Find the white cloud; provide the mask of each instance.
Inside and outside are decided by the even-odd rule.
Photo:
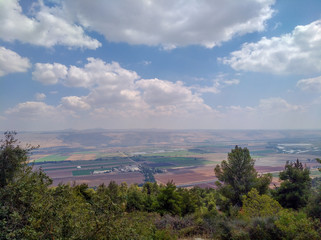
[[[40,63],[36,63],[34,72],[32,73],[33,79],[42,83],[46,85],[52,85],[58,83],[58,81],[65,78],[67,74],[67,67],[63,65],[58,63],[51,64],[45,63],[47,64]]]
[[[33,74],[34,79],[42,82],[46,84],[53,84],[60,83],[70,87],[81,87],[89,89],[89,94],[83,97],[71,96],[63,98],[61,101],[62,106],[66,109],[72,110],[89,109],[90,105],[94,108],[100,107],[117,108],[131,108],[129,107],[141,108],[146,104],[141,100],[140,92],[136,90],[135,82],[139,77],[136,72],[122,68],[117,62],[106,63],[100,59],[88,58],[88,63],[82,67],[70,66],[68,69],[66,66],[59,64],[36,64],[36,68]]]
[[[303,108],[302,106],[289,104],[286,100],[276,97],[278,98],[273,98],[261,99],[259,105],[259,109],[264,112],[266,113],[270,113],[277,114],[280,112],[296,111],[300,111],[304,109]]]
[[[310,117],[312,112],[314,114],[316,108],[311,108],[311,106],[295,105],[280,97],[270,98],[260,99],[257,105],[251,106],[247,106],[233,105],[224,107],[220,106],[221,115],[217,119],[218,128],[239,129],[292,129],[313,128],[318,126],[321,124],[315,122],[315,117]]]
[[[58,7],[48,7],[40,0],[39,4],[32,9],[33,16],[29,17],[23,14],[21,7],[18,0],[7,0],[5,1],[0,1],[0,38],[6,41],[11,41],[18,40],[24,43],[28,43],[47,47],[51,47],[55,45],[62,45],[70,47],[77,47],[95,49],[101,46],[99,42],[85,34],[84,29],[80,26],[69,22],[65,19],[63,17],[62,9]]]
[[[168,81],[157,79],[142,79],[144,80],[136,81],[136,85],[143,90],[143,97],[145,101],[149,104],[153,106],[166,106],[170,105],[173,106],[188,105],[189,107],[193,107],[193,105],[203,105],[203,99],[196,95],[192,93],[192,91],[188,88],[181,82],[179,81],[175,83]]]
[[[58,106],[49,105],[43,102],[35,101],[29,101],[20,103],[13,107],[6,110],[5,113],[5,118],[1,124],[2,129],[7,129],[28,130],[43,130],[43,131],[63,129],[69,127],[76,127],[76,122],[75,117],[67,111]]]
[[[213,85],[211,86],[193,87],[200,93],[212,93],[217,94],[221,92],[223,88],[225,88],[234,85],[238,85],[240,82],[240,80],[236,79],[226,80],[226,75],[222,74],[219,74],[217,78],[213,80]]]
[[[222,59],[223,63],[228,64],[236,70],[252,71],[257,72],[267,72],[277,74],[287,74],[296,73],[300,74],[305,73],[316,73],[321,71],[321,20],[319,20],[303,26],[297,26],[291,33],[283,35],[279,37],[267,38],[263,38],[259,41],[255,43],[247,43],[242,46],[241,50],[232,52],[230,57]]]
[[[191,88],[187,87],[181,82],[174,83],[169,81],[157,79],[141,79],[136,72],[122,68],[117,62],[107,63],[100,59],[88,58],[88,63],[82,67],[70,66],[69,68],[60,64],[36,64],[36,70],[33,74],[34,78],[45,83],[58,83],[73,87],[83,87],[89,90],[88,96],[66,96],[61,99],[60,105],[56,106],[56,110],[63,111],[65,115],[78,118],[81,116],[88,120],[89,116],[99,122],[97,115],[101,119],[115,119],[119,117],[129,120],[138,118],[142,120],[150,118],[154,119],[160,116],[171,116],[176,118],[179,114],[181,118],[192,115],[196,113],[209,113],[214,110],[207,106],[201,97],[192,92]],[[85,111],[88,116],[84,117]]]
[[[229,111],[236,112],[253,112],[257,110],[256,108],[247,106],[245,107],[241,107],[240,105],[234,106],[236,105],[230,105],[232,106],[228,106],[226,109]]]
[[[61,100],[61,106],[67,109],[72,110],[78,111],[79,110],[86,110],[90,109],[90,105],[84,101],[86,100],[81,97],[75,96],[69,96],[67,97],[63,97]]]
[[[103,86],[104,88],[112,90],[116,88],[130,87],[134,84],[134,80],[138,79],[139,77],[137,73],[123,68],[117,62],[113,62],[109,64],[99,59],[91,58],[87,58],[88,62],[83,68],[71,65],[69,68],[67,66],[57,63],[52,64],[48,63],[36,63],[34,72],[32,73],[33,79],[47,85],[52,84],[62,83],[67,86],[72,87],[81,87],[90,89],[95,88],[99,86]]]
[[[226,80],[225,79],[224,84],[228,86],[231,85],[238,85],[240,82],[241,81],[237,79],[234,79],[230,80]]]
[[[299,80],[297,83],[297,87],[298,87],[303,90],[308,91],[306,90],[315,91],[321,92],[321,76],[317,76],[319,77],[305,79]]]
[[[10,73],[21,72],[26,72],[31,65],[28,59],[22,57],[15,52],[10,50],[3,47],[0,47],[0,77],[6,75]]]
[[[28,101],[29,102],[20,103],[14,107],[9,109],[5,112],[7,115],[11,115],[18,116],[22,119],[36,119],[39,117],[48,116],[46,117],[51,116],[51,117],[56,115],[56,111],[55,107],[45,104],[47,103],[42,102],[38,102]]]
[[[109,64],[99,59],[92,58],[88,58],[88,63],[82,68],[71,66],[68,71],[68,74],[64,82],[66,86],[77,87],[81,87],[90,88],[99,86],[103,86],[112,90],[119,87],[124,88],[132,87],[134,80],[140,78],[136,72],[125,69],[120,66],[117,62],[113,62]]]
[[[271,7],[274,3],[274,0],[223,1],[219,0],[179,1],[166,0],[164,1],[145,1],[141,0],[107,1],[102,0],[94,1],[80,0],[76,1],[68,0],[63,2],[65,13],[76,22],[78,22],[87,28],[103,34],[108,41],[121,42],[126,42],[132,44],[161,45],[166,49],[172,49],[178,46],[184,46],[194,44],[201,45],[211,48],[225,41],[229,40],[236,35],[240,35],[256,31],[262,31],[265,27],[265,21],[271,17],[273,12]]]
[[[45,99],[46,97],[47,96],[43,93],[36,93],[35,96],[36,100],[41,101]]]
[[[198,92],[203,93],[212,93],[217,94],[221,92],[222,85],[221,84],[219,81],[215,80],[213,83],[213,86],[203,87],[198,87],[196,88]]]

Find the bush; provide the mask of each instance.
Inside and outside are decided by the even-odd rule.
[[[308,218],[305,213],[301,212],[297,212],[286,210],[282,210],[279,215],[279,219],[275,223],[276,227],[280,230],[283,237],[283,239],[290,240],[303,240],[307,239],[312,240],[319,240],[320,236],[316,229],[320,229],[320,223]]]

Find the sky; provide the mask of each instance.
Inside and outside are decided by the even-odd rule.
[[[33,131],[49,131],[67,129],[92,129],[96,128],[115,129],[321,129],[321,0],[186,0],[154,0],[92,0],[0,0],[0,130]]]

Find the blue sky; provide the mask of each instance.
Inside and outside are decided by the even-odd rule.
[[[111,129],[150,128],[181,129],[321,129],[321,0],[301,0],[250,0],[244,1],[202,0],[180,1],[124,0],[98,1],[76,0],[38,0],[0,0],[0,130],[25,130],[40,131],[45,130],[102,128]]]

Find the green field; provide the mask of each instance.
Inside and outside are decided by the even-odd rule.
[[[49,156],[43,157],[35,160],[34,162],[38,163],[39,162],[55,162],[64,161],[70,156],[55,155],[51,155]]]
[[[321,177],[321,172],[319,170],[315,169],[314,169],[310,171],[310,176],[313,177]]]
[[[181,151],[165,152],[155,153],[145,154],[142,156],[152,156],[150,157],[154,156],[167,157],[171,157],[184,156],[195,155],[195,153],[189,151],[183,150]]]
[[[165,168],[174,167],[193,166],[197,166],[204,165],[212,163],[211,161],[208,161],[201,158],[187,157],[173,157],[157,156],[153,155],[155,156],[143,156],[135,159],[133,159],[138,161],[138,162],[142,161],[156,164],[155,167]],[[168,164],[168,166],[164,166],[164,165]],[[159,166],[156,165],[159,164]]]
[[[101,169],[83,169],[72,171],[72,175],[75,176],[91,175],[94,171],[100,171],[111,170],[111,168],[105,168]]]
[[[266,149],[264,150],[250,151],[251,155],[260,155],[258,156],[263,155],[272,154],[276,152],[272,149]]]

